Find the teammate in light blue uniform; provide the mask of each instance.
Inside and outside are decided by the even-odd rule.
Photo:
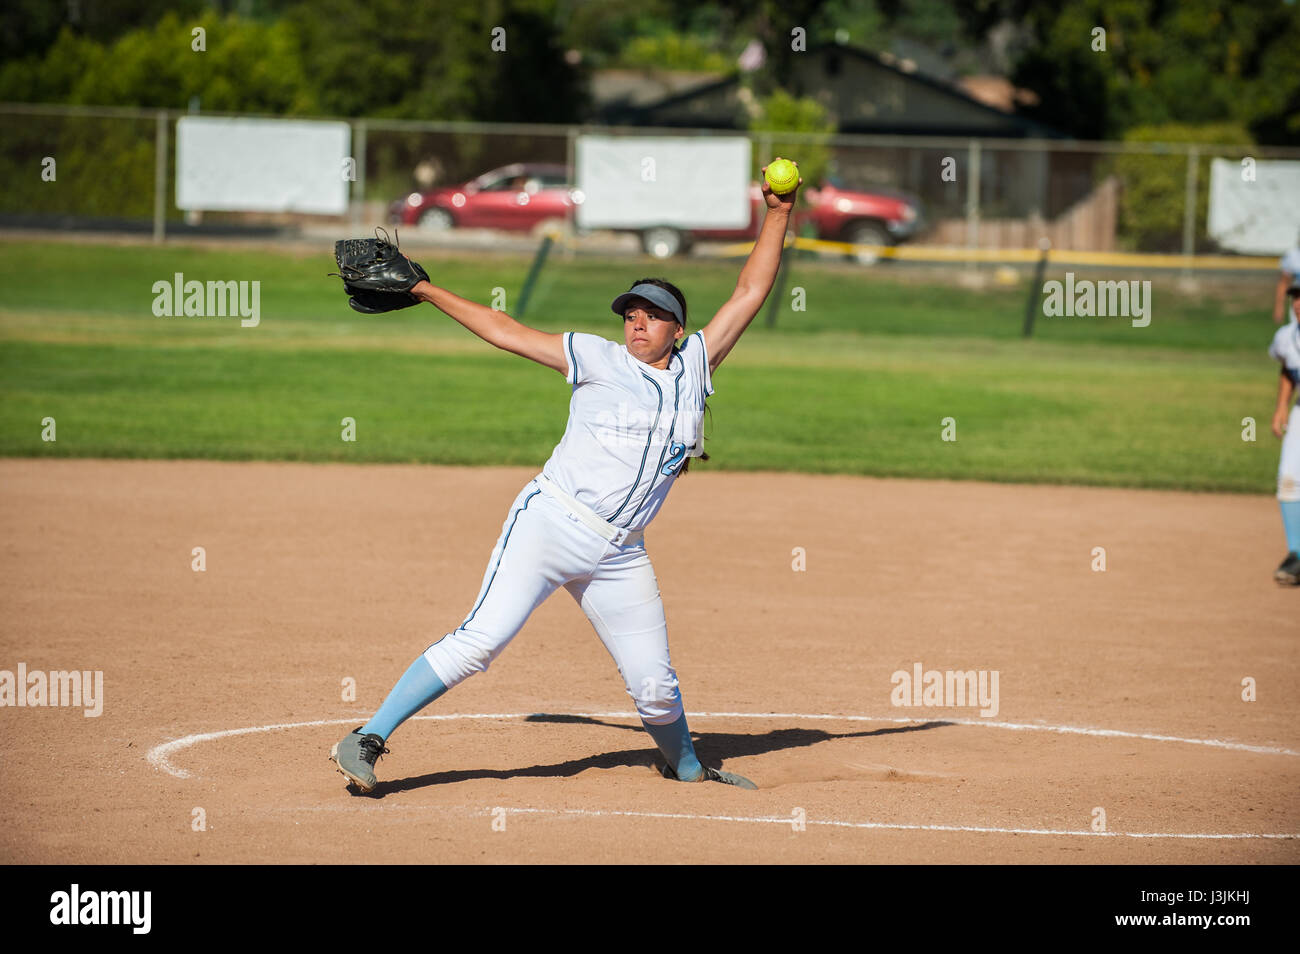
[[[1289,320],[1296,321],[1287,298],[1289,288],[1300,282],[1300,243],[1284,252],[1279,261],[1279,277],[1276,287],[1273,317],[1274,323],[1280,324],[1290,316]]]
[[[675,673],[669,657],[665,613],[643,534],[691,456],[703,456],[700,433],[706,398],[713,393],[712,375],[762,306],[774,283],[796,191],[777,197],[763,180],[763,194],[768,208],[758,240],[740,274],[735,291],[704,328],[687,336],[685,298],[676,287],[660,279],[644,279],[613,300],[611,310],[623,319],[624,345],[584,333],[551,334],[523,325],[506,314],[466,300],[423,281],[411,293],[443,311],[489,343],[560,372],[573,389],[565,434],[540,473],[526,484],[513,502],[487,567],[476,602],[465,620],[415,659],[371,719],[335,745],[330,756],[342,774],[362,792],[375,790],[374,764],[396,727],[461,681],[488,667],[541,604],[561,585],[578,601],[618,668],[643,724],[665,759],[664,776],[686,782],[713,781],[754,789],[743,777],[701,764],[694,749]]]
[[[1300,585],[1300,404],[1291,404],[1300,383],[1300,279],[1287,290],[1292,318],[1275,332],[1269,351],[1270,356],[1281,363],[1276,407],[1272,422],[1272,432],[1283,441],[1277,477],[1277,493],[1289,552],[1274,574],[1277,582],[1284,585]]]

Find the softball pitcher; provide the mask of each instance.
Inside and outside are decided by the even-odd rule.
[[[464,621],[417,657],[370,720],[334,745],[330,756],[341,773],[364,793],[376,788],[375,763],[395,728],[454,686],[491,665],[540,604],[561,586],[577,601],[618,668],[642,722],[665,759],[664,776],[686,782],[713,781],[754,789],[744,777],[702,765],[695,753],[669,651],[665,613],[643,534],[692,456],[702,456],[701,426],[707,397],[714,393],[712,376],[760,309],[774,283],[796,190],[776,196],[764,179],[762,188],[767,210],[758,240],[741,271],[735,291],[704,328],[688,335],[686,299],[675,286],[661,279],[642,279],[614,299],[610,308],[623,320],[624,344],[573,331],[554,335],[523,325],[504,313],[469,301],[422,280],[409,289],[413,298],[432,304],[490,344],[562,373],[572,388],[566,431],[540,473],[522,488],[509,509],[475,601]]]
[[[1300,281],[1288,288],[1289,303],[1294,318],[1275,331],[1268,355],[1281,363],[1276,407],[1272,422],[1273,433],[1283,440],[1277,478],[1277,494],[1289,553],[1275,572],[1275,580],[1282,585],[1300,585],[1300,404],[1292,405],[1300,379]]]

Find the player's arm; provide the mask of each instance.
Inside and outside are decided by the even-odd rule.
[[[762,189],[767,208],[758,239],[741,271],[734,293],[703,329],[711,373],[717,369],[761,308],[772,288],[779,268],[784,241],[797,190],[777,197],[766,183],[764,166]]]
[[[498,348],[527,358],[567,375],[567,363],[563,350],[563,335],[544,332],[521,323],[506,313],[463,298],[428,282],[419,282],[410,292],[422,301],[430,303],[457,321],[480,338]]]
[[[1295,383],[1287,373],[1287,369],[1283,368],[1279,377],[1279,382],[1277,402],[1272,422],[1272,430],[1275,436],[1281,438],[1285,433],[1290,412],[1290,403],[1295,391]]]
[[[1280,274],[1275,293],[1275,304],[1273,317],[1274,323],[1281,324],[1284,320],[1287,302],[1287,291],[1295,277],[1283,270]]]

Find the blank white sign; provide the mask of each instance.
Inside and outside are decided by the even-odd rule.
[[[1212,159],[1207,232],[1223,248],[1243,254],[1277,255],[1294,246],[1300,222],[1300,162],[1259,160],[1244,165],[1240,160]]]
[[[341,122],[205,117],[184,117],[177,122],[176,173],[176,205],[183,210],[298,212],[335,215],[346,213],[350,183],[345,165],[350,150],[350,125]]]
[[[575,143],[576,185],[584,197],[576,209],[577,225],[586,228],[631,228],[660,225],[694,228],[744,228],[751,220],[750,191],[752,157],[750,140],[743,137],[616,137],[581,135]]]

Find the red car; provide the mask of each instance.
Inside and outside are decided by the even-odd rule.
[[[471,227],[532,231],[545,222],[565,222],[582,196],[570,183],[569,170],[563,164],[517,163],[486,172],[474,180],[425,192],[414,192],[390,205],[390,217],[394,223],[436,229]],[[906,194],[881,190],[868,192],[848,189],[837,179],[829,176],[819,188],[802,188],[808,208],[798,207],[792,220],[797,235],[809,224],[817,238],[873,246],[893,245],[906,240],[921,230],[923,219],[920,201]],[[666,258],[685,252],[697,241],[743,241],[757,236],[764,207],[760,185],[751,183],[751,222],[738,229],[685,229],[670,225],[625,230],[638,234],[644,251],[655,258]],[[856,257],[869,264],[879,256],[865,250]]]
[[[847,189],[838,178],[827,177],[820,188],[801,187],[801,193],[808,206],[797,206],[790,226],[800,235],[809,224],[818,239],[872,246],[895,245],[916,235],[924,225],[920,200],[904,193],[882,190],[869,192]],[[641,231],[643,248],[654,257],[668,257],[688,249],[697,240],[743,241],[757,236],[765,206],[760,185],[752,182],[750,191],[751,209],[750,223],[741,229],[680,229],[668,225]],[[865,250],[855,256],[859,261],[870,263],[879,258],[878,253]]]
[[[470,181],[425,192],[414,192],[390,205],[390,218],[395,224],[437,229],[457,227],[502,229],[514,231],[532,231],[545,221],[568,219],[574,202],[567,169],[563,164],[516,163],[487,172]]]

